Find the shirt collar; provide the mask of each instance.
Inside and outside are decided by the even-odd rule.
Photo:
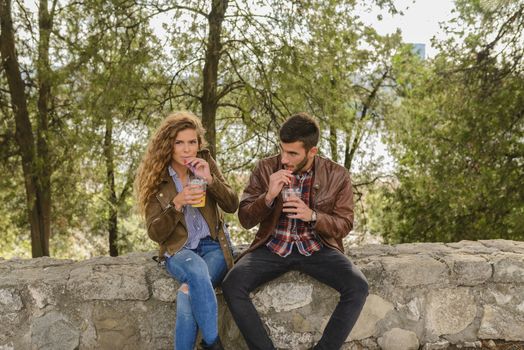
[[[178,176],[176,172],[172,167],[170,164],[168,167],[168,172],[171,177],[176,176],[174,177],[178,178]]]

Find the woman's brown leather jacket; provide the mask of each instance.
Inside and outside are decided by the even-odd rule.
[[[146,222],[148,235],[151,239],[159,244],[159,256],[162,260],[164,253],[173,254],[179,251],[185,244],[188,238],[188,232],[183,212],[176,211],[171,202],[178,192],[171,177],[166,169],[157,192],[152,195],[146,207]],[[227,183],[207,149],[198,152],[197,157],[204,159],[208,162],[213,180],[212,184],[207,186],[205,207],[199,209],[210,229],[211,237],[219,242],[225,257],[229,269],[233,266],[233,259],[230,244],[224,231],[223,214],[220,209],[229,213],[233,213],[237,210],[239,202],[237,195]]]

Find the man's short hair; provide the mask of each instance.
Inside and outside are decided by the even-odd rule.
[[[300,112],[289,117],[282,125],[280,129],[279,136],[282,143],[292,143],[298,141],[302,141],[307,151],[318,144],[320,132],[319,126],[316,120],[308,114],[304,112]]]

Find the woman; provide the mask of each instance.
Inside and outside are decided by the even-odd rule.
[[[135,185],[138,197],[139,208],[146,219],[148,236],[160,245],[160,254],[165,260],[167,270],[181,285],[177,295],[175,335],[175,350],[189,350],[194,348],[198,329],[202,332],[202,345],[204,349],[223,349],[218,334],[218,311],[214,287],[219,284],[227,271],[233,264],[229,240],[224,231],[223,219],[219,206],[224,212],[233,213],[238,207],[238,196],[227,183],[207,149],[205,149],[204,130],[198,118],[190,112],[177,112],[168,116],[152,136],[139,168]],[[195,177],[205,180],[208,189],[204,190],[197,185],[190,185],[189,180]],[[205,206],[198,207],[205,195]]]

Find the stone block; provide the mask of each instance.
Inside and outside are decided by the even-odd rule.
[[[446,246],[456,249],[456,253],[479,254],[490,254],[500,251],[496,248],[492,247],[488,247],[481,243],[477,241],[462,240],[464,241],[450,243],[446,243]]]
[[[65,290],[65,282],[58,284],[50,285],[44,281],[40,281],[29,285],[28,286],[29,293],[34,302],[35,306],[41,309],[48,305],[56,305],[59,299],[61,294],[64,294]]]
[[[498,306],[486,305],[484,308],[484,314],[483,314],[478,335],[480,339],[503,339],[507,341],[520,341],[524,339],[524,314],[521,312],[513,310],[508,310]]]
[[[499,254],[493,257],[494,274],[493,278],[495,282],[514,283],[524,283],[524,254],[504,253],[503,254]]]
[[[449,341],[445,340],[440,340],[440,341],[429,343],[424,344],[423,349],[424,350],[437,350],[448,349],[450,345]]]
[[[308,305],[312,302],[313,285],[309,282],[281,282],[275,285],[266,285],[260,290],[254,293],[253,302],[259,312],[263,313],[267,313],[272,309],[276,311],[276,312],[289,311]]]
[[[458,287],[460,288],[449,288],[436,290],[432,290],[428,293],[425,320],[427,333],[436,336],[459,333],[474,321],[477,310],[475,299],[468,288]]]
[[[375,257],[388,255],[392,255],[394,253],[394,249],[391,245],[372,244],[359,247],[347,247],[347,255],[352,259],[358,259],[368,257]]]
[[[23,304],[20,296],[17,290],[12,288],[2,288],[0,291],[0,313],[6,313],[14,311],[18,311],[23,308]]]
[[[383,350],[417,350],[419,347],[419,340],[414,332],[398,328],[394,328],[384,333],[382,337],[378,338],[378,343]]]
[[[448,274],[448,268],[445,264],[426,255],[404,255],[395,257],[383,257],[382,262],[386,275],[385,277],[386,281],[398,287],[411,287],[434,284],[447,284],[449,279]]]
[[[444,257],[444,259],[452,268],[452,273],[455,280],[458,285],[474,286],[488,281],[492,276],[492,272],[493,270],[491,265],[484,257],[465,254],[458,254],[454,253]]]
[[[20,318],[18,312],[2,312],[0,315],[0,344],[7,341],[12,338],[20,326]]]
[[[308,332],[296,332],[290,331],[289,325],[279,323],[271,319],[267,318],[262,318],[268,330],[268,332],[276,348],[281,349],[287,349],[291,350],[300,349],[305,349],[313,344],[314,341],[312,333]]]
[[[414,298],[410,300],[407,304],[397,304],[396,308],[401,314],[405,315],[405,318],[410,321],[417,322],[421,317],[422,311],[425,304],[424,300],[418,297],[414,297]]]
[[[383,319],[394,308],[393,304],[383,299],[377,295],[370,294],[367,299],[359,318],[346,341],[359,340],[367,338],[375,335],[377,327],[377,323]]]
[[[403,255],[407,254],[411,255],[422,254],[420,253],[431,255],[435,254],[439,255],[440,254],[452,252],[454,249],[447,246],[442,243],[406,243],[404,244],[400,244],[393,246],[394,250],[393,250],[395,254]]]
[[[96,305],[93,315],[93,322],[97,337],[96,342],[103,349],[141,349],[141,334],[139,318],[140,312],[136,310],[126,309],[125,305],[109,305],[105,303],[101,303]]]
[[[31,336],[32,348],[40,350],[73,350],[78,349],[80,341],[80,332],[63,314],[54,311],[35,319],[31,326]]]
[[[143,266],[127,265],[87,265],[72,270],[67,285],[67,292],[79,295],[82,300],[147,300],[149,297],[149,292],[146,281],[145,274],[145,269]]]
[[[524,242],[513,241],[500,239],[496,239],[492,240],[480,240],[479,242],[487,247],[497,249],[504,252],[511,252],[520,254],[524,254]]]
[[[522,286],[517,286],[509,284],[504,284],[501,283],[497,284],[493,284],[488,286],[488,288],[482,290],[481,297],[484,305],[495,305],[504,307],[510,309],[519,310],[519,305],[524,304],[524,292]],[[524,312],[523,315],[524,318]]]
[[[166,302],[174,302],[176,299],[178,283],[172,278],[160,278],[162,279],[155,280],[152,285],[152,293],[154,298]]]

